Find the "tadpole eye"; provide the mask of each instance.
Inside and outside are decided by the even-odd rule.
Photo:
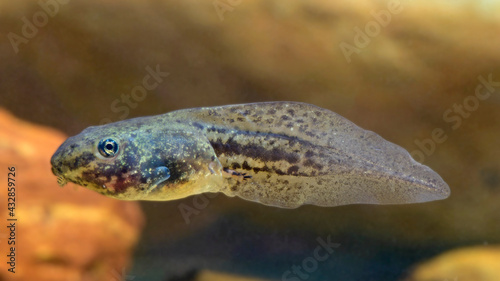
[[[109,138],[105,139],[103,139],[99,142],[98,146],[98,150],[101,155],[108,158],[110,157],[114,157],[118,151],[119,150],[119,146],[117,142],[113,139]]]

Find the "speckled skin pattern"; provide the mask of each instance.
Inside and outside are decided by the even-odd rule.
[[[51,159],[53,173],[63,182],[70,181],[111,197],[126,200],[172,200],[206,192],[220,192],[224,194],[283,208],[295,208],[305,204],[324,206],[333,206],[362,203],[375,204],[398,204],[424,202],[447,198],[450,192],[449,187],[437,173],[413,160],[407,151],[372,132],[364,130],[334,112],[308,104],[292,102],[267,102],[259,103],[179,110],[161,115],[137,118],[100,126],[87,128],[78,135],[69,138],[60,146]],[[114,138],[120,147],[115,157],[105,158],[97,150],[97,144],[104,138]],[[159,167],[168,167],[171,176],[165,180],[154,172]]]

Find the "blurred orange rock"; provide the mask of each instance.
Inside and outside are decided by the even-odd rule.
[[[89,280],[125,280],[125,271],[129,263],[132,250],[138,240],[144,221],[141,209],[137,203],[114,200],[70,184],[61,189],[56,182],[56,177],[52,175],[49,161],[52,154],[65,139],[64,135],[52,129],[36,126],[18,119],[0,108],[0,181],[2,185],[0,189],[0,249],[1,253],[0,272],[0,280],[48,280],[52,281]],[[14,216],[10,217],[7,204],[7,187],[8,167],[15,167],[15,203]],[[15,245],[9,245],[15,247],[15,274],[7,270],[12,266],[6,263],[11,249],[6,249],[8,236],[14,235],[6,226],[11,223],[8,218],[15,218]]]
[[[406,281],[433,281],[437,280],[444,281],[496,281],[500,280],[500,246],[483,246],[471,247],[449,251],[437,257],[418,266]]]

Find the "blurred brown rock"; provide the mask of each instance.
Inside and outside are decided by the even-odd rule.
[[[500,246],[497,245],[493,246],[480,246],[458,249],[446,252],[416,267],[411,275],[405,280],[410,281],[496,281],[500,280]]]
[[[122,280],[130,261],[131,253],[139,237],[143,222],[142,213],[137,203],[113,200],[70,184],[61,189],[56,182],[56,177],[52,175],[49,162],[52,154],[65,138],[63,134],[52,129],[30,124],[16,118],[3,109],[0,109],[0,179],[2,183],[0,190],[0,220],[2,224],[0,232],[1,255],[0,270],[0,280],[46,281],[80,281],[87,280],[98,281]],[[11,233],[6,233],[7,211],[7,167],[15,167],[16,199],[15,213],[16,223],[16,258],[15,273],[8,272],[9,266],[6,262],[6,240]]]

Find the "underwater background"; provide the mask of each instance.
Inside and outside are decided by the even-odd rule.
[[[360,280],[453,281],[500,280],[500,3],[496,1],[407,1],[249,0],[171,1],[21,0],[0,2],[0,280],[166,281],[171,280]],[[70,184],[60,189],[50,169],[50,157],[65,138],[91,126],[141,116],[159,114],[182,108],[280,100],[305,102],[327,108],[407,149],[415,159],[439,173],[451,188],[451,196],[446,200],[410,205],[354,205],[329,208],[306,206],[291,210],[270,207],[222,195],[205,195],[164,202],[131,202],[114,200]],[[10,216],[8,206],[8,170],[16,167],[16,215]],[[159,72],[154,88],[140,91],[145,76]],[[16,238],[15,274],[11,270],[9,237]],[[17,217],[15,233],[9,229],[8,217]],[[319,246],[326,255],[319,260],[314,253]]]

